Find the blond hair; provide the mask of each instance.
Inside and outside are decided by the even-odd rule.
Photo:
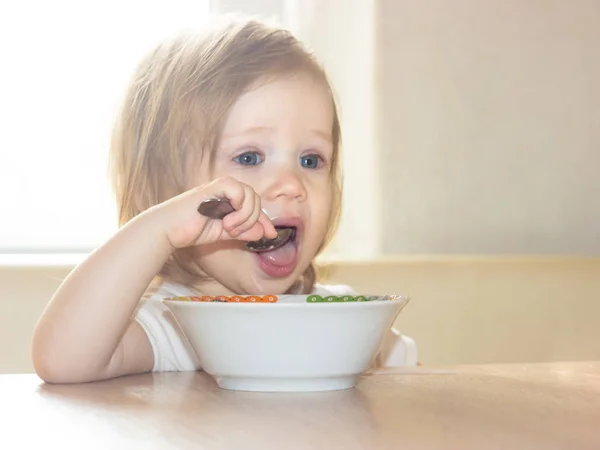
[[[202,33],[182,34],[157,46],[139,65],[129,86],[114,130],[110,154],[112,182],[117,201],[119,225],[124,224],[143,211],[184,191],[192,156],[202,149],[200,157],[208,157],[210,162],[217,147],[221,128],[229,110],[238,98],[257,82],[272,77],[305,72],[320,81],[332,92],[325,72],[313,56],[291,33],[250,19],[228,18],[225,22]],[[339,160],[340,126],[333,94],[334,118],[332,132],[334,152],[331,166],[334,195],[334,200],[328,233],[318,251],[326,246],[336,229],[340,214],[342,181]],[[311,292],[316,281],[316,268],[313,262],[292,290],[298,292]],[[160,273],[165,276],[178,272],[198,276],[185,267],[184,259],[176,252]]]

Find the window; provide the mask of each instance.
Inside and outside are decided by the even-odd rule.
[[[126,84],[136,64],[156,40],[178,29],[199,25],[210,9],[208,0],[104,0],[95,2],[70,0],[34,1],[0,3],[0,52],[4,60],[0,86],[0,189],[2,211],[0,215],[0,252],[85,252],[102,242],[116,230],[116,215],[107,175],[107,156],[111,130]]]

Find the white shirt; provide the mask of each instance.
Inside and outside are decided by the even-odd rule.
[[[163,282],[148,298],[144,299],[136,314],[135,319],[144,329],[152,346],[154,357],[153,372],[180,371],[195,371],[201,369],[201,365],[188,340],[170,311],[160,300],[167,297],[195,295],[190,289],[182,285],[168,282]],[[396,366],[415,365],[417,361],[416,348],[414,341],[392,329],[383,345],[378,358],[378,364],[382,366]],[[321,296],[334,295],[357,295],[357,293],[348,286],[342,285],[323,285],[317,284],[313,293]]]

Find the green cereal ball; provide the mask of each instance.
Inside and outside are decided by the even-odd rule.
[[[367,297],[363,295],[359,295],[354,298],[354,301],[359,302],[367,301]]]
[[[307,302],[323,302],[323,298],[319,295],[311,295],[307,297]]]
[[[324,299],[325,302],[335,302],[339,301],[337,296],[326,296]]]

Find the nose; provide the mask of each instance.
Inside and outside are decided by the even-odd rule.
[[[273,175],[267,184],[267,188],[264,194],[264,198],[271,201],[280,200],[288,200],[305,201],[307,194],[306,189],[302,178],[302,174],[297,170],[289,168],[279,168]]]

